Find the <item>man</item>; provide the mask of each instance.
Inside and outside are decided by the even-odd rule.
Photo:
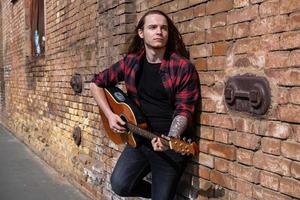
[[[128,96],[138,105],[147,119],[149,128],[152,132],[157,133],[158,137],[153,139],[150,143],[144,142],[135,149],[127,145],[119,158],[111,177],[112,190],[117,194],[121,196],[136,196],[161,200],[173,199],[176,192],[176,188],[185,167],[185,162],[186,156],[179,154],[167,149],[162,143],[160,137],[167,139],[170,137],[180,138],[185,132],[187,128],[193,124],[193,116],[195,111],[195,107],[199,96],[198,76],[194,67],[187,58],[188,54],[180,34],[168,16],[162,12],[157,10],[153,10],[146,13],[140,20],[136,28],[134,37],[129,47],[127,55],[117,63],[95,76],[91,84],[91,91],[93,96],[100,108],[108,119],[110,128],[115,132],[121,134],[126,131],[125,122],[117,115],[112,112],[106,100],[103,88],[114,85],[121,81],[125,81]],[[152,184],[142,179],[151,171],[152,173]]]

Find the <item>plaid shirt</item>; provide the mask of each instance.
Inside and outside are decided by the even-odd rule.
[[[164,57],[160,66],[160,72],[162,83],[168,94],[170,103],[176,107],[173,116],[181,115],[187,117],[190,126],[192,125],[195,109],[199,96],[199,86],[198,75],[194,67],[191,62],[175,53],[169,53],[167,52]],[[145,51],[142,51],[137,54],[129,54],[119,61],[107,69],[94,76],[92,82],[103,88],[116,85],[118,82],[125,81],[128,96],[138,105],[140,105],[139,98],[137,92],[136,79],[136,75],[140,65],[141,61],[145,56]]]

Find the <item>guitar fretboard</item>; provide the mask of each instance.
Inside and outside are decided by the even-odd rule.
[[[150,132],[140,128],[135,125],[128,123],[127,122],[127,127],[130,131],[142,136],[150,140],[151,140],[156,137],[159,137],[159,136],[156,135]],[[161,141],[164,145],[169,147],[169,142],[165,139],[160,137],[160,140],[161,138]]]

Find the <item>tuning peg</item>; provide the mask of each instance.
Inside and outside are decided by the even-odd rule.
[[[190,143],[193,141],[190,139],[188,139],[187,142]]]
[[[183,141],[186,141],[186,137],[183,137]]]

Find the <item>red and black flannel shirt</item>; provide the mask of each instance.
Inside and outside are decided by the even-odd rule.
[[[171,103],[176,107],[173,116],[181,115],[187,117],[190,126],[192,125],[193,117],[199,96],[199,85],[198,75],[194,67],[189,60],[174,53],[167,52],[165,55],[160,67],[160,73],[163,85],[167,92]],[[137,92],[136,79],[136,75],[140,65],[141,61],[145,56],[145,52],[144,50],[136,54],[129,54],[119,61],[95,76],[92,81],[98,86],[103,88],[116,85],[119,82],[124,81],[127,91],[128,96],[138,105],[140,104]]]

